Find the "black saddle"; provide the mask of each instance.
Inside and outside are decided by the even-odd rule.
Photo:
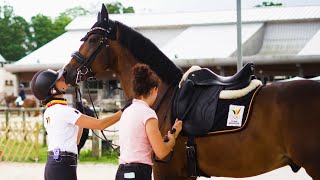
[[[174,96],[172,108],[172,122],[176,118],[183,120],[183,134],[188,135],[196,136],[205,134],[209,132],[215,120],[216,111],[220,92],[225,89],[240,89],[248,86],[251,80],[254,76],[254,63],[247,63],[241,70],[232,76],[228,77],[223,77],[216,74],[210,70],[206,68],[190,73],[187,78],[182,85],[182,87],[178,89]]]
[[[254,73],[254,64],[251,62],[245,65],[241,70],[232,76],[225,77],[223,76],[218,75],[207,68],[202,68],[201,70],[195,71],[189,74],[188,79],[192,80],[195,84],[200,85],[213,85],[224,86],[223,90],[224,89],[229,90],[240,89],[245,87],[248,86],[251,80]]]

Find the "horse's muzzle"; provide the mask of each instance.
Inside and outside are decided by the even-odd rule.
[[[77,86],[76,81],[76,75],[75,73],[71,73],[67,70],[65,68],[65,73],[64,71],[63,76],[65,80],[66,84],[76,87],[74,86]],[[73,74],[75,75],[72,75]]]

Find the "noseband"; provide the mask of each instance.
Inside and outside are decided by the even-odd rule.
[[[93,77],[94,75],[93,71],[91,67],[92,62],[94,61],[97,55],[104,46],[108,47],[108,43],[107,42],[108,38],[113,30],[115,26],[115,22],[110,20],[109,21],[109,28],[107,29],[100,27],[95,27],[90,30],[87,34],[85,38],[85,40],[92,34],[102,34],[103,36],[99,44],[90,55],[87,59],[78,51],[76,51],[70,56],[73,58],[81,65],[79,66],[81,67],[77,68],[76,84],[78,84],[85,75],[90,76],[88,77]]]

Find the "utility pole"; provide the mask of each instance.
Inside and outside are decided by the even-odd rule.
[[[242,25],[241,14],[241,0],[237,0],[237,71],[240,71],[243,65],[242,54],[242,30],[241,23]]]

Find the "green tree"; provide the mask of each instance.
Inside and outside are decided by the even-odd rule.
[[[15,61],[25,56],[28,48],[30,47],[30,40],[31,34],[29,30],[29,25],[23,17],[14,15],[13,7],[11,6],[5,5],[0,7],[0,54],[7,60],[11,61]]]
[[[53,24],[54,33],[58,36],[64,33],[65,32],[66,32],[65,28],[72,20],[72,18],[68,16],[62,14],[56,18]]]
[[[89,14],[89,11],[80,6],[77,6],[73,8],[66,9],[64,12],[60,13],[60,16],[65,16],[70,18],[73,19],[79,16],[83,16]]]
[[[75,17],[82,16],[88,14],[89,11],[88,11],[83,8],[79,6],[72,8],[70,8],[61,13],[60,14],[54,21],[50,17],[39,14],[31,18],[31,26],[33,30],[33,36],[32,41],[34,46],[32,50],[34,50],[46,44],[57,37],[66,32],[65,28]]]
[[[14,61],[18,60],[35,50],[51,41],[65,32],[65,28],[75,17],[86,15],[90,12],[80,6],[68,9],[63,12],[56,18],[54,20],[47,16],[40,14],[33,16],[30,23],[26,22],[22,17],[14,15],[13,7],[6,5],[0,7],[0,53],[5,59]],[[133,7],[124,7],[119,1],[114,3],[108,4],[106,5],[108,9],[111,14],[128,13],[134,13]]]
[[[123,6],[122,3],[118,2],[114,2],[112,3],[107,3],[106,6],[108,10],[109,13],[112,14],[117,14],[130,13],[134,13],[134,10],[132,6],[126,7]]]
[[[50,17],[40,14],[37,15],[32,17],[30,25],[31,25],[33,32],[32,30],[33,36],[32,41],[34,45],[34,50],[42,46],[56,37],[56,33],[55,35],[54,30],[55,32],[54,28],[53,23]]]

